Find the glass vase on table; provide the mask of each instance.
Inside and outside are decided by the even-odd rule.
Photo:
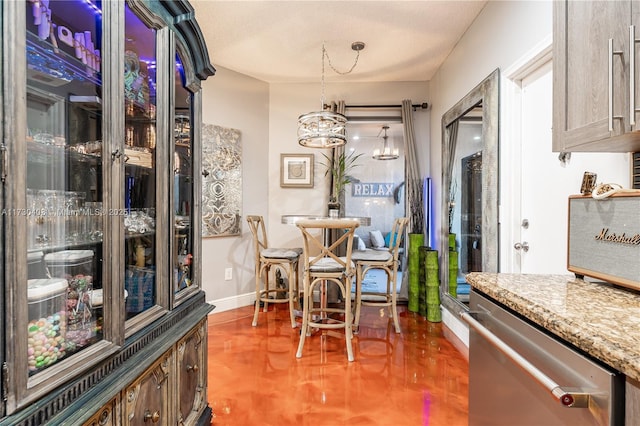
[[[331,218],[338,218],[340,215],[340,209],[341,205],[339,201],[334,197],[329,198],[328,207],[328,216]]]

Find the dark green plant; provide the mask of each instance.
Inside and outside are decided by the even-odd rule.
[[[355,167],[359,166],[356,162],[364,153],[356,154],[354,150],[346,154],[342,152],[336,154],[334,150],[334,155],[332,159],[329,155],[323,153],[325,161],[320,163],[326,168],[325,176],[331,176],[332,182],[332,190],[330,198],[333,200],[338,200],[340,196],[344,191],[345,187],[354,180],[353,176],[350,174]]]

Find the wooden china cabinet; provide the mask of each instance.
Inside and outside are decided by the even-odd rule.
[[[0,425],[140,425],[144,424],[181,425],[210,424],[211,411],[207,403],[207,314],[212,310],[201,288],[201,177],[201,81],[215,74],[193,9],[187,1],[125,0],[29,0],[0,2],[1,54],[0,95],[3,116],[0,151],[1,204],[0,251],[3,258],[0,327],[0,385]]]

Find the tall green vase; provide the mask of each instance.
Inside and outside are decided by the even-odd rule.
[[[411,312],[419,312],[419,307],[420,274],[420,261],[419,248],[423,245],[424,239],[423,234],[411,233],[409,235],[408,264],[408,310]]]
[[[427,309],[426,316],[427,320],[431,322],[441,322],[440,297],[439,262],[438,261],[438,251],[434,250],[430,250],[426,252],[425,263],[425,268],[426,276],[425,285]]]
[[[421,316],[426,317],[427,315],[427,296],[426,285],[429,273],[427,266],[427,258],[430,248],[426,246],[420,246],[419,249],[419,289],[418,298],[419,302],[418,307],[418,312]]]
[[[449,293],[452,297],[457,298],[457,286],[458,264],[458,251],[449,251],[449,270],[448,289]]]

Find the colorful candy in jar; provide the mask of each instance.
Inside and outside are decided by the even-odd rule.
[[[27,354],[29,375],[49,366],[65,356],[67,349],[66,331],[68,326],[65,302],[68,284],[65,279],[55,278],[57,279],[28,279],[27,292],[29,321],[27,325]]]
[[[66,342],[65,338],[66,326],[66,312],[63,310],[52,315],[34,320],[31,320],[28,324],[28,344],[27,351],[29,372],[32,373],[49,366],[65,356],[66,352]]]
[[[92,319],[91,290],[93,277],[89,275],[78,274],[67,278],[69,285],[67,291],[67,317],[68,323],[67,340],[77,346],[86,346],[95,335],[95,325]]]

